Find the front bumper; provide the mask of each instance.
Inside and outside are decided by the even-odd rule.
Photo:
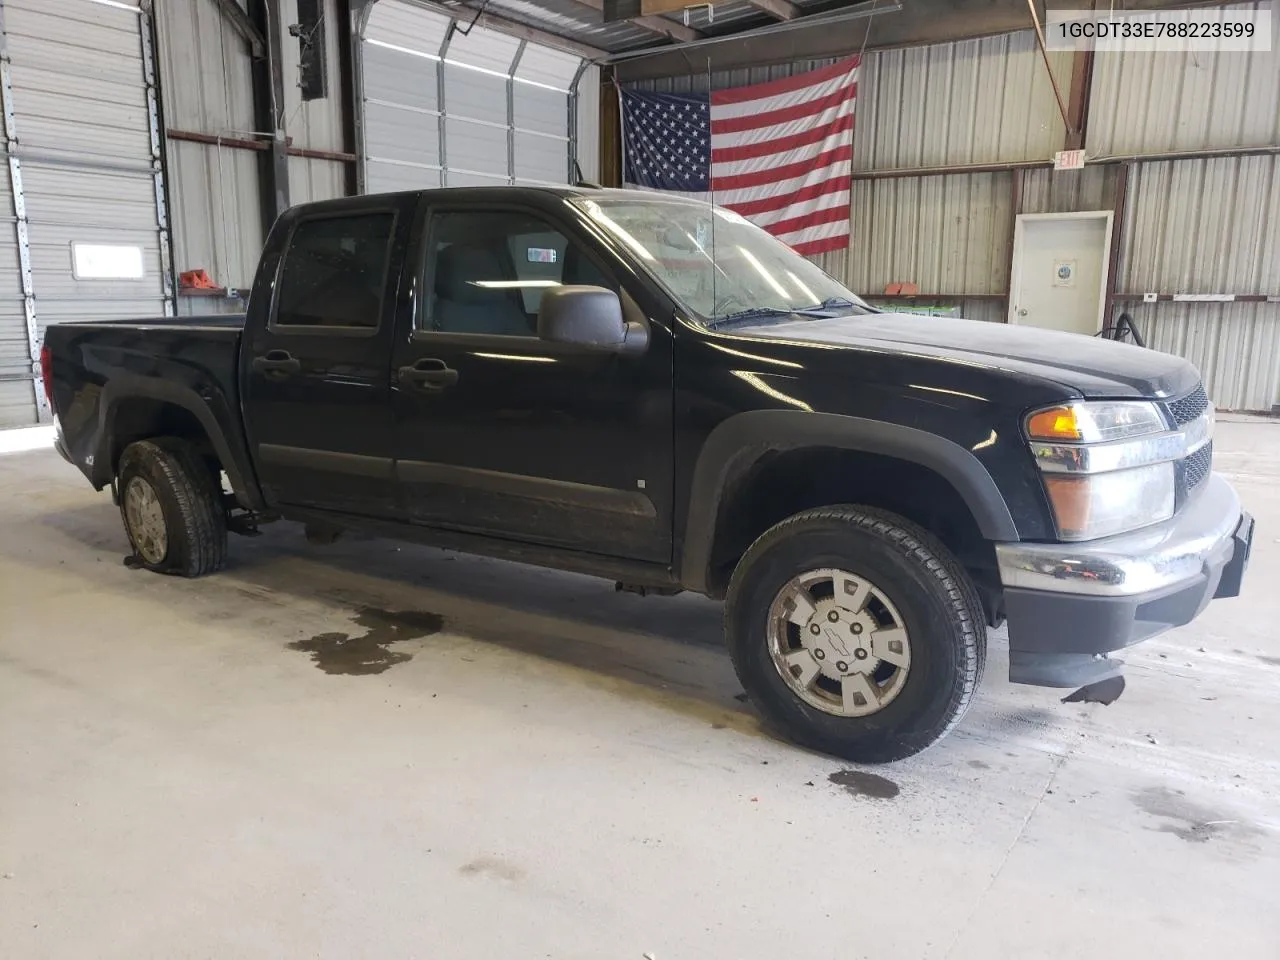
[[[1234,489],[1216,473],[1178,515],[1164,523],[1122,535],[1080,543],[1005,543],[996,545],[1011,649],[1010,679],[1014,682],[1063,687],[1081,686],[1118,674],[1120,663],[1102,656],[1194,619],[1213,598],[1237,596],[1252,546],[1253,518],[1242,510]]]

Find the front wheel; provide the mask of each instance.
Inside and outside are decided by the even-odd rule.
[[[753,544],[734,571],[726,603],[726,632],[735,669],[748,694],[765,716],[797,741],[854,762],[888,762],[916,754],[944,736],[963,716],[978,685],[985,662],[985,628],[976,592],[965,570],[934,536],[902,517],[874,508],[837,506],[802,512],[772,527]]]
[[[220,493],[207,466],[190,444],[174,437],[134,442],[122,453],[117,476],[121,516],[137,561],[150,570],[194,578],[221,569],[225,563],[227,544],[226,516]]]

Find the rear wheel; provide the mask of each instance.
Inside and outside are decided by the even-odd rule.
[[[728,641],[738,677],[764,715],[801,743],[856,762],[889,762],[919,752],[945,735],[963,716],[977,687],[985,661],[985,629],[975,589],[963,568],[934,536],[898,515],[870,508],[843,506],[810,510],[787,519],[762,535],[743,557],[731,582],[725,610]]]
[[[195,578],[222,568],[225,563],[227,539],[225,511],[220,494],[204,461],[192,445],[177,438],[159,438],[131,444],[122,454],[117,477],[121,515],[138,563],[154,571]]]

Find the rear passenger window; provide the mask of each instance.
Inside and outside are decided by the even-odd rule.
[[[394,213],[376,213],[305,220],[296,226],[284,258],[276,303],[275,325],[368,329],[378,328],[380,318]]]

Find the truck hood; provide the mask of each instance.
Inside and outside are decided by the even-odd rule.
[[[988,322],[904,314],[882,313],[836,318],[826,318],[739,329],[740,334],[757,338],[903,354],[922,355],[959,363],[972,364],[1051,381],[1078,391],[1084,396],[1127,397],[1175,397],[1194,389],[1200,379],[1190,363],[1168,354],[1095,337]]]

